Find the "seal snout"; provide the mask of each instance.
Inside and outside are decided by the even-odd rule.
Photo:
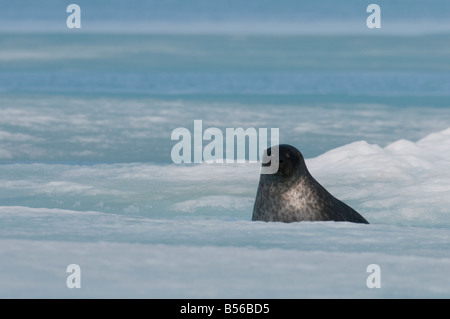
[[[264,160],[262,162],[262,166],[265,167],[270,167],[272,163],[272,160],[270,159],[272,155],[272,150],[273,149],[269,148],[265,151],[264,158]],[[283,161],[281,159],[278,160],[278,161],[280,165]]]

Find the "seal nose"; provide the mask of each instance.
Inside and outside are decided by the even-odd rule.
[[[271,160],[267,161],[265,164],[263,161],[262,166],[265,167],[270,167],[271,165]],[[271,156],[271,148],[268,148],[266,151],[266,156],[269,157]]]

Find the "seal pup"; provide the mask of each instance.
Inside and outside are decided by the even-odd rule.
[[[318,182],[314,179],[308,170],[301,152],[294,147],[290,145],[283,144],[278,146],[279,164],[277,172],[273,174],[261,174],[253,211],[252,221],[276,221],[281,222],[316,221],[343,221],[368,224],[368,221],[352,208],[336,198],[332,195]],[[267,157],[271,155],[271,147],[264,152],[263,162],[262,166],[270,166],[270,161]]]

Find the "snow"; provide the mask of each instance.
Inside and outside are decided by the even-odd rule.
[[[134,163],[80,165],[58,164],[0,164],[0,209],[0,298],[62,297],[67,298],[398,298],[450,298],[450,174],[449,170],[450,128],[429,135],[416,142],[399,140],[384,147],[362,141],[347,144],[306,161],[310,171],[332,193],[359,211],[372,224],[366,225],[333,222],[269,223],[250,221],[260,168],[253,164],[227,164],[173,165]],[[68,289],[66,266],[74,263],[81,267],[81,289]],[[366,284],[369,264],[379,264],[381,271],[381,288],[368,288]]]

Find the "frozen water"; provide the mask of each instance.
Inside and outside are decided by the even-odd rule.
[[[133,1],[133,5],[119,0],[97,1],[77,0],[82,9],[82,29],[75,30],[66,28],[67,4],[58,0],[26,1],[0,1],[0,298],[30,297],[223,298],[300,298],[329,297],[450,298],[450,175],[449,171],[450,139],[450,49],[448,0],[377,1],[382,9],[382,28],[375,30],[366,28],[367,5],[358,0],[340,1],[287,0],[271,1],[249,0]],[[171,132],[180,126],[192,130],[194,120],[202,120],[204,127],[280,128],[280,141],[300,148],[314,177],[332,193],[364,215],[370,225],[330,222],[281,224],[250,221],[259,177],[259,165],[174,165],[171,160]],[[67,289],[67,265],[75,263],[81,266],[81,289]],[[381,288],[367,288],[369,264],[378,264],[381,269]]]
[[[1,229],[1,297],[124,297],[211,298],[384,297],[449,297],[450,238],[449,185],[448,159],[444,154],[450,153],[450,128],[430,135],[416,142],[401,140],[383,147],[360,141],[331,150],[318,157],[306,160],[313,175],[336,196],[350,204],[370,221],[370,225],[331,222],[282,224],[250,221],[259,172],[258,165],[244,164],[157,165],[140,163],[130,164],[67,165],[57,164],[5,164],[0,166],[2,202],[10,204],[0,207]],[[71,290],[65,286],[66,266],[73,263],[80,265],[82,272],[82,288]],[[374,263],[381,266],[381,289],[370,289],[366,286],[367,266]]]

